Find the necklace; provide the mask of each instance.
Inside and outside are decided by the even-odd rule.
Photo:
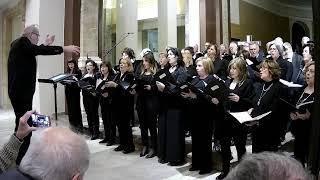
[[[310,93],[307,97],[303,99],[303,97],[305,93],[306,92],[303,92],[298,100],[296,104],[296,108],[297,107],[301,104],[305,102],[313,93]]]
[[[260,104],[261,100],[270,89],[272,87],[273,83],[270,85],[265,89],[265,85],[264,83],[263,88],[257,103],[258,106],[260,106]]]

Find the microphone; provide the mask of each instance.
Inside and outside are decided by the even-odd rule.
[[[129,32],[126,34],[135,34],[133,32]]]

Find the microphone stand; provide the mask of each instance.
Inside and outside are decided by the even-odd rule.
[[[117,47],[118,44],[119,44],[131,34],[133,33],[125,33],[125,36],[124,36],[119,40],[120,41],[113,46],[107,51],[105,53],[103,56],[103,60],[105,57],[106,56],[111,53],[112,50],[116,47]]]

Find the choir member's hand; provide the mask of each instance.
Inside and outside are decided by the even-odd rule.
[[[151,91],[149,90],[151,90],[151,86],[149,85],[144,85],[144,89],[147,90]]]
[[[30,127],[27,122],[28,122],[28,120],[32,114],[36,113],[35,110],[31,110],[33,111],[27,111],[20,119],[17,131],[16,132],[16,137],[21,140],[23,140],[23,138],[27,136],[31,131],[35,131],[36,129],[36,127]]]
[[[297,113],[297,118],[300,119],[305,120],[310,118],[311,114],[307,108],[306,113],[302,114],[301,114],[297,112],[296,115]]]
[[[291,120],[297,120],[298,118],[296,113],[290,113],[290,116]]]
[[[229,100],[236,102],[238,102],[240,98],[237,94],[232,93],[231,92],[229,97],[228,95]]]
[[[188,93],[184,92],[181,93],[181,96],[184,98],[188,98],[195,99],[197,97],[196,94],[194,94],[190,89]]]
[[[109,81],[105,83],[106,87],[113,87],[113,88],[117,87],[118,84],[112,81]]]
[[[211,100],[213,104],[217,105],[218,103],[219,105],[219,100],[216,98],[212,98]]]
[[[65,46],[63,47],[63,51],[66,53],[72,53],[78,55],[80,54],[80,47],[72,45],[68,45],[70,46]]]
[[[130,94],[135,95],[136,94],[136,90],[135,89],[131,89],[133,90],[129,91]]]
[[[250,114],[250,116],[253,110],[253,108],[251,108],[248,110],[248,114]]]
[[[45,43],[44,41],[43,45],[48,46],[49,46],[53,43],[55,39],[55,35],[50,36],[48,33],[46,36]]]
[[[165,87],[166,86],[162,83],[158,81],[156,81],[156,83],[157,87],[160,92],[164,92],[163,91]]]
[[[108,92],[104,93],[101,95],[106,98],[107,96],[108,98]]]

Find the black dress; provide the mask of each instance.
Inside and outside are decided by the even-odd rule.
[[[182,118],[182,113],[181,104],[183,100],[181,96],[180,97],[180,93],[176,88],[172,88],[172,84],[165,83],[165,88],[161,96],[166,101],[162,101],[162,111],[159,115],[158,122],[159,134],[159,141],[158,156],[161,160],[170,162],[173,165],[182,163],[185,159],[185,149],[184,126],[184,122]],[[184,67],[177,67],[174,72],[171,73],[171,78],[174,82],[173,83],[177,85],[185,83],[187,79],[187,75],[186,71]]]
[[[66,83],[65,86],[66,104],[67,102],[68,114],[69,122],[71,126],[71,128],[75,129],[77,131],[82,132],[83,128],[82,117],[80,103],[80,90],[81,90],[76,82],[72,82],[70,83]],[[73,74],[76,74],[75,78],[80,79],[82,75],[80,70],[79,70]]]
[[[309,119],[303,120],[302,119],[292,120],[291,127],[291,131],[295,138],[294,145],[294,157],[304,165],[307,160],[308,156],[309,148],[309,141],[311,129],[311,122],[312,124],[311,117]],[[299,105],[303,105],[297,109],[296,111],[302,114],[306,113],[307,109],[312,115],[313,104],[314,98],[314,93],[310,94],[304,93],[304,89],[295,95],[296,98],[295,105],[299,106]]]
[[[264,151],[277,151],[280,143],[281,129],[283,125],[283,117],[288,113],[282,110],[281,105],[280,97],[283,97],[286,90],[281,83],[277,80],[272,80],[272,81],[264,83],[260,91],[254,99],[253,104],[253,110],[251,114],[254,117],[270,111],[272,113],[259,120],[259,122],[256,127],[253,128],[252,137],[252,152],[256,153]]]

